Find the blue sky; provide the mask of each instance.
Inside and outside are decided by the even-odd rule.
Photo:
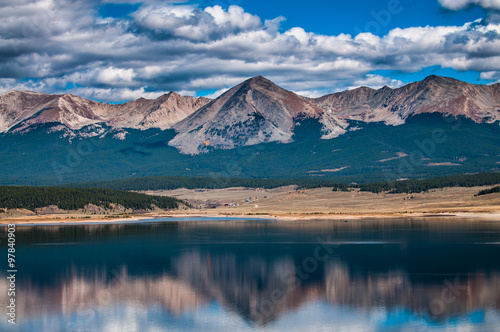
[[[485,16],[484,8],[473,6],[466,10],[454,11],[443,9],[436,0],[401,0],[394,2],[397,14],[392,14],[388,17],[379,17],[384,24],[378,24],[379,30],[370,26],[368,22],[377,21],[377,16],[371,12],[379,14],[383,11],[388,11],[389,1],[384,0],[380,1],[360,0],[356,1],[322,0],[303,2],[305,1],[286,1],[280,0],[271,2],[262,0],[248,1],[243,0],[234,2],[239,4],[249,12],[256,14],[265,19],[271,19],[281,15],[288,19],[281,25],[285,30],[299,25],[306,30],[320,34],[337,35],[341,33],[356,34],[362,31],[378,32],[379,37],[385,34],[394,28],[400,28],[430,25],[461,25],[465,22],[469,22]],[[201,5],[210,3],[210,1],[193,2]]]
[[[140,97],[155,98],[171,90],[187,95],[215,97],[245,79],[257,75],[266,76],[281,86],[307,96],[317,96],[363,85],[378,88],[383,86],[398,87],[434,74],[452,77],[472,83],[491,84],[500,81],[500,0],[405,0],[357,1],[319,0],[315,1],[211,0],[178,1],[174,0],[22,0],[0,2],[0,93],[14,89],[56,93],[72,93],[91,99],[109,102],[122,102]]]

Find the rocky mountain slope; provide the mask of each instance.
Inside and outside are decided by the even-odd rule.
[[[500,120],[500,83],[491,86],[481,85],[474,85],[451,78],[432,75],[422,81],[412,83],[397,89],[386,87],[376,90],[364,87],[353,90],[327,95],[316,99],[309,99],[315,105],[335,114],[340,118],[368,122],[377,122],[382,121],[387,124],[396,125],[404,123],[407,118],[417,114],[438,112],[445,115],[464,116],[473,120],[478,123],[493,123]]]
[[[173,91],[155,100],[140,99],[117,105],[96,102],[72,95],[50,95],[33,92],[12,91],[0,96],[0,132],[26,132],[36,125],[46,123],[58,124],[56,128],[74,132],[83,128],[87,135],[100,135],[106,132],[105,125],[115,130],[158,128],[162,130],[173,128],[178,134],[168,143],[184,154],[197,154],[217,149],[229,149],[241,146],[272,142],[288,143],[294,140],[296,129],[309,121],[317,122],[313,130],[318,131],[318,137],[329,139],[342,135],[349,130],[350,121],[379,122],[394,126],[404,124],[410,117],[425,113],[438,113],[448,116],[463,116],[477,123],[494,123],[500,120],[500,84],[488,86],[471,84],[446,77],[430,76],[423,81],[412,83],[397,89],[386,87],[376,90],[364,87],[328,95],[318,98],[304,98],[280,87],[262,76],[256,76],[241,83],[215,99],[183,97]],[[124,139],[126,135],[116,135],[119,139]]]
[[[262,76],[256,76],[234,87],[215,100],[206,105],[173,127],[179,133],[169,144],[188,154],[195,154],[211,147],[228,149],[244,145],[250,145],[268,142],[278,142],[287,143],[291,141],[297,121],[301,119],[315,118],[321,123],[324,136],[333,137],[343,133],[347,123],[337,120],[334,116],[294,93],[281,88]]]
[[[128,128],[143,129],[154,128],[167,129],[210,101],[206,98],[183,97],[173,91],[154,100],[141,98],[130,102],[114,105],[92,101],[71,94],[59,95],[50,95],[28,91],[12,91],[0,96],[0,132],[12,131],[17,132],[26,130],[35,124],[52,123],[58,123],[72,130],[77,130],[92,124],[104,124],[114,128]]]

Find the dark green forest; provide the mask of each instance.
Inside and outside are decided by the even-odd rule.
[[[500,173],[477,173],[479,174],[457,175],[447,176],[428,179],[408,180],[359,184],[350,184],[336,183],[324,178],[302,179],[252,179],[230,178],[178,177],[169,177],[165,176],[153,177],[135,178],[100,182],[96,182],[85,184],[75,184],[72,186],[81,186],[99,188],[107,188],[117,190],[169,190],[181,188],[192,189],[218,189],[234,187],[261,188],[267,189],[290,185],[297,185],[299,189],[309,189],[321,187],[330,187],[334,190],[341,190],[345,191],[351,188],[360,188],[361,191],[367,191],[375,193],[385,192],[394,193],[416,193],[438,188],[453,187],[468,187],[500,184]]]
[[[46,124],[24,134],[0,134],[0,185],[22,185],[57,186],[78,183],[163,176],[217,178],[266,179],[321,179],[334,183],[369,183],[396,180],[402,178],[418,179],[460,174],[499,172],[498,157],[500,153],[500,126],[496,124],[478,124],[466,118],[455,119],[443,117],[435,114],[413,116],[403,126],[388,126],[382,123],[364,123],[352,121],[350,127],[363,129],[350,131],[334,139],[325,140],[313,135],[312,124],[299,126],[292,142],[287,144],[272,142],[226,150],[218,150],[193,156],[181,154],[167,143],[175,136],[175,131],[154,129],[144,130],[130,130],[125,141],[114,139],[112,134],[101,137],[80,138],[69,141],[60,137],[62,133],[51,130],[55,124]],[[445,142],[437,143],[430,141],[435,130],[443,131],[447,138]],[[87,135],[83,127],[79,134]],[[402,153],[407,153],[406,157],[397,157]]]
[[[51,205],[55,205],[64,210],[74,210],[84,208],[85,205],[92,204],[106,208],[110,208],[112,204],[118,204],[123,206],[128,209],[141,210],[153,209],[153,205],[163,209],[176,209],[181,201],[171,197],[163,197],[123,191],[119,191],[108,189],[86,188],[41,187],[11,186],[0,186],[0,208],[14,209],[15,208],[24,208],[30,210]]]
[[[495,193],[499,193],[500,191],[500,186],[497,186],[490,189],[483,190],[478,193],[477,196],[480,196]]]
[[[500,173],[478,173],[480,174],[458,175],[447,176],[428,179],[413,180],[409,180],[364,184],[360,186],[361,191],[368,191],[376,193],[384,192],[393,193],[417,193],[427,191],[431,189],[436,189],[448,187],[470,187],[488,185],[494,185],[500,183]]]
[[[70,184],[69,187],[80,187],[107,188],[117,190],[171,190],[180,188],[193,189],[219,189],[235,187],[258,188],[270,189],[290,185],[296,185],[301,189],[309,189],[321,187],[331,187],[337,190],[347,190],[351,185],[334,182],[330,180],[318,178],[306,179],[270,179],[248,178],[221,178],[199,177],[158,176],[156,177],[130,178],[126,179],[107,181],[94,182],[85,184]]]

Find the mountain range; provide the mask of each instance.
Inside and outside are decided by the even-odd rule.
[[[264,77],[259,76],[248,79],[214,99],[187,97],[171,92],[154,100],[140,99],[115,105],[92,101],[73,95],[51,95],[26,91],[11,91],[0,96],[0,184],[41,184],[46,185],[156,176],[208,177],[219,180],[226,178],[309,178],[346,183],[394,180],[405,178],[423,178],[457,174],[500,171],[500,85],[475,85],[444,77],[435,76],[395,89],[384,87],[377,90],[364,87],[315,98],[306,98],[279,87]]]
[[[163,130],[170,128],[175,124],[185,118],[196,110],[208,103],[210,99],[202,97],[196,98],[188,96],[184,97],[174,92],[167,93],[154,100],[141,98],[126,103],[113,105],[89,100],[71,94],[57,95],[51,95],[28,91],[18,91],[14,90],[0,96],[0,132],[6,132],[10,131],[19,132],[28,130],[33,125],[44,123],[53,123],[61,125],[60,129],[78,130],[86,126],[104,124],[113,128],[131,128],[138,129],[159,128]]]
[[[463,116],[477,123],[494,123],[500,120],[500,84],[488,85],[476,85],[445,77],[431,76],[422,81],[409,84],[397,89],[386,87],[377,90],[366,87],[331,94],[317,98],[305,98],[278,86],[261,75],[249,79],[230,89],[216,99],[185,97],[173,92],[161,96],[155,100],[141,98],[126,103],[113,105],[89,100],[69,94],[52,95],[28,91],[13,91],[0,95],[0,132],[23,133],[31,130],[41,124],[51,124],[51,131],[61,132],[66,136],[99,136],[111,134],[117,139],[125,140],[130,129],[146,130],[153,128],[175,130],[176,134],[169,144],[185,154],[195,155],[217,149],[228,149],[271,142],[289,143],[294,141],[294,135],[298,127],[308,120],[317,121],[315,129],[320,139],[331,139],[357,128],[352,125],[353,121],[365,123],[378,122],[393,126],[403,125],[410,117],[426,113],[435,113],[456,117]]]

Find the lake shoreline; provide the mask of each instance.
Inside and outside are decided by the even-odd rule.
[[[432,218],[463,219],[477,220],[500,221],[500,213],[474,213],[463,212],[459,213],[387,213],[359,214],[306,214],[302,213],[292,214],[264,214],[258,215],[221,213],[217,214],[203,213],[165,213],[125,217],[110,218],[107,216],[97,216],[88,218],[88,216],[74,217],[71,219],[63,219],[59,216],[33,216],[21,218],[8,218],[0,219],[0,226],[5,226],[9,224],[15,224],[19,226],[67,225],[122,224],[127,224],[151,222],[187,221],[191,222],[202,221],[218,221],[223,222],[230,221],[234,222],[265,221],[269,220],[276,221],[316,221],[320,220],[325,221],[355,221],[379,219],[408,219],[412,220]]]

